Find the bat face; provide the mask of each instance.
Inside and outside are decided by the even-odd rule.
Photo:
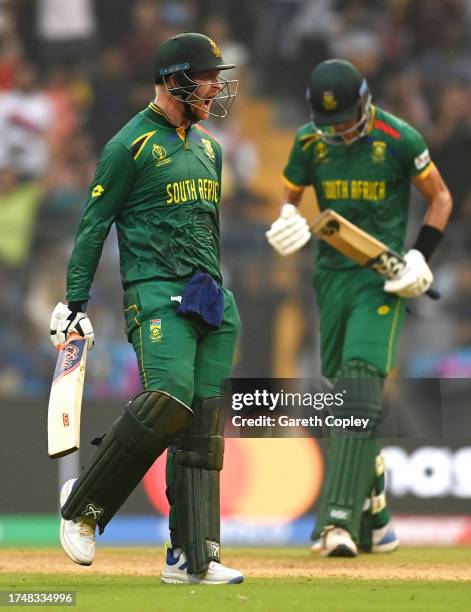
[[[78,449],[80,444],[80,417],[87,353],[86,340],[74,334],[60,350],[54,374],[51,390],[48,409],[48,452],[51,457],[56,458],[64,456]]]

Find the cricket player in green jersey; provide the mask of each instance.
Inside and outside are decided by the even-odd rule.
[[[367,83],[350,63],[342,60],[329,60],[318,65],[312,73],[307,92],[312,120],[298,129],[284,174],[285,185],[281,215],[266,234],[270,243],[281,255],[287,255],[302,247],[310,238],[309,226],[296,210],[306,186],[313,186],[321,210],[331,208],[399,253],[404,253],[411,183],[424,197],[428,208],[416,242],[405,254],[406,266],[394,279],[385,281],[369,269],[360,267],[322,241],[317,243],[313,281],[319,306],[322,374],[332,380],[335,391],[345,392],[343,405],[333,409],[336,416],[366,417],[369,424],[366,431],[334,429],[330,433],[330,454],[313,539],[320,538],[318,546],[324,556],[356,556],[359,547],[374,552],[387,552],[396,549],[398,542],[391,525],[384,492],[384,464],[377,439],[377,432],[381,419],[384,381],[396,364],[397,343],[404,320],[406,300],[421,295],[430,287],[433,277],[427,262],[442,238],[452,207],[450,193],[430,158],[426,143],[420,134],[405,122],[372,104]]]
[[[66,482],[61,493],[61,543],[67,555],[78,564],[90,565],[94,559],[96,526],[101,533],[159,455],[168,448],[167,471],[167,496],[171,507],[170,518],[171,545],[168,549],[162,577],[163,582],[217,584],[243,582],[242,573],[221,565],[219,482],[224,450],[221,384],[230,374],[240,322],[233,294],[222,286],[219,257],[222,146],[197,123],[211,116],[225,117],[236,93],[237,81],[224,80],[219,73],[235,66],[224,62],[216,42],[199,33],[184,33],[169,39],[158,51],[154,66],[156,99],[145,109],[137,114],[106,144],[101,155],[69,263],[67,278],[67,305],[59,303],[52,314],[51,339],[57,347],[74,331],[87,338],[89,348],[93,347],[94,333],[85,309],[105,238],[114,222],[117,228],[127,336],[135,351],[144,391],[130,402],[100,444],[96,454],[77,479]]]

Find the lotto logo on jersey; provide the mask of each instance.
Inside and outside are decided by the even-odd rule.
[[[94,187],[91,194],[92,198],[95,198],[101,196],[104,192],[105,191],[103,186],[100,184]]]
[[[414,163],[417,170],[421,170],[425,168],[430,161],[430,155],[428,149],[425,149],[423,152],[414,159]]]
[[[161,319],[152,319],[154,320],[150,320],[150,341],[153,342],[160,342],[162,339],[162,328]]]

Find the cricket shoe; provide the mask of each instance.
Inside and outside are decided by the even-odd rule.
[[[176,557],[172,548],[167,548],[166,559],[161,578],[162,582],[169,584],[209,584],[213,585],[222,584],[235,584],[242,583],[244,578],[242,574],[238,571],[224,566],[220,563],[214,561],[210,561],[208,569],[206,573],[199,575],[189,574],[187,570],[188,564],[184,553],[180,552]]]
[[[371,553],[387,553],[395,551],[399,546],[399,541],[390,522],[388,522],[384,527],[377,529],[373,529],[372,534],[372,544]]]
[[[358,553],[357,547],[348,531],[342,528],[333,526],[328,526],[323,532],[321,536],[321,548],[320,553],[322,556],[333,557],[356,557]]]
[[[78,564],[88,566],[92,564],[95,554],[95,540],[96,520],[89,518],[79,518],[72,520],[67,520],[61,517],[60,530],[60,540],[63,550],[71,560]],[[67,500],[77,479],[71,479],[66,482],[61,489],[60,498],[60,504],[62,509]]]
[[[310,551],[314,553],[321,553],[322,547],[322,542],[321,538],[319,538],[315,540],[314,539],[313,543],[310,548]]]

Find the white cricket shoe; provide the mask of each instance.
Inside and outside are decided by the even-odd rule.
[[[61,517],[60,530],[60,541],[64,551],[71,560],[78,564],[87,566],[91,565],[95,556],[95,540],[96,520],[89,518],[80,518],[73,520],[66,520]],[[60,503],[61,507],[64,505],[72,490],[74,484],[77,479],[70,479],[63,485],[60,495]]]
[[[358,549],[349,532],[343,528],[337,527],[331,525],[331,526],[326,527],[321,536],[321,548],[320,553],[322,556],[335,557],[356,557],[358,553]]]
[[[310,548],[310,551],[314,553],[320,553],[322,549],[322,543],[321,538],[319,538],[315,540],[314,539],[313,543]]]
[[[209,584],[213,585],[220,584],[235,584],[242,583],[244,578],[242,574],[238,571],[224,566],[220,563],[213,561],[210,562],[206,574],[198,575],[189,574],[187,570],[188,564],[184,553],[182,552],[175,558],[172,548],[167,548],[166,559],[161,578],[162,582],[169,584]]]
[[[373,529],[372,534],[372,544],[371,553],[387,553],[395,551],[399,546],[399,541],[390,522],[388,522],[385,526],[379,529]]]

